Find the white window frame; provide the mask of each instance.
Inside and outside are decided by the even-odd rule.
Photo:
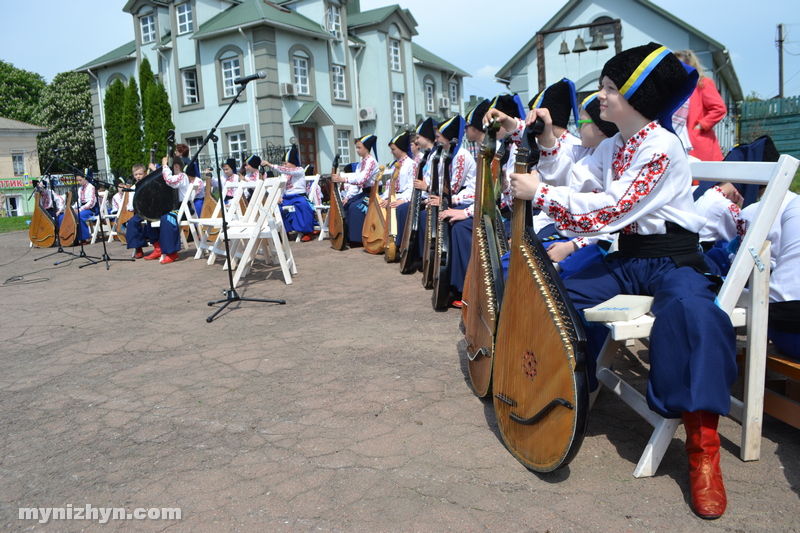
[[[153,13],[150,13],[139,18],[140,23],[141,39],[142,44],[147,44],[155,41],[156,39],[155,17]]]
[[[296,54],[292,58],[292,70],[294,83],[298,94],[303,95],[310,95],[310,83],[309,79],[310,75],[309,70],[309,59]]]
[[[333,88],[333,95],[335,100],[347,100],[345,71],[345,67],[341,65],[333,65],[331,76]]]
[[[197,153],[203,141],[203,137],[190,137],[186,139],[186,143],[189,148],[190,155]]]
[[[183,95],[183,106],[190,106],[200,103],[199,86],[197,78],[197,73],[195,69],[189,69],[181,71]]]
[[[404,94],[396,92],[392,94],[392,109],[393,119],[395,124],[403,124],[405,121]]]
[[[391,71],[402,72],[401,51],[401,41],[394,39],[389,39],[389,45],[390,65]]]
[[[243,166],[247,152],[247,143],[246,132],[242,131],[228,134],[228,149],[230,156],[241,162]]]
[[[459,100],[458,89],[458,84],[450,82],[449,87],[450,91],[450,102],[451,106],[457,105]]]
[[[23,200],[21,195],[8,195],[8,193],[5,197],[5,206],[4,206],[7,216],[12,217],[24,216],[24,205]],[[12,209],[12,201],[14,205],[14,209]]]
[[[337,130],[337,152],[340,156],[340,162],[342,165],[350,163],[350,154],[351,138],[349,130]]]
[[[230,98],[235,96],[237,92],[235,85],[234,80],[241,77],[241,69],[239,57],[237,56],[221,59],[220,60],[220,70],[222,78],[223,94],[223,98]]]
[[[13,171],[15,176],[20,176],[25,174],[26,170],[25,159],[25,155],[24,151],[12,151],[11,154],[12,159]]]
[[[185,2],[187,3],[180,4],[176,6],[176,11],[178,26],[178,35],[189,33],[193,32],[193,15],[191,2]]]
[[[341,9],[339,6],[332,4],[328,4],[327,9],[327,30],[332,33],[337,32],[341,32]]]
[[[425,93],[426,113],[435,113],[436,110],[435,105],[435,85],[433,81],[427,80],[425,83]]]

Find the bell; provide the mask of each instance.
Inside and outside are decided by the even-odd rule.
[[[559,55],[565,55],[570,53],[570,51],[566,42],[567,41],[562,41],[559,53]]]
[[[597,51],[607,49],[609,45],[605,41],[603,37],[602,31],[599,30],[594,33],[593,40],[589,47],[590,50]]]
[[[583,37],[578,36],[575,41],[575,44],[572,50],[573,53],[581,53],[587,51],[587,48],[582,38]]]

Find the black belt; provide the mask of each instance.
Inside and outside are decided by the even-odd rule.
[[[662,234],[642,235],[621,234],[619,238],[619,251],[607,256],[607,260],[617,257],[640,258],[657,258],[668,257],[672,259],[678,267],[688,266],[704,274],[708,272],[703,256],[699,251],[699,235],[671,222],[666,222],[667,233]]]

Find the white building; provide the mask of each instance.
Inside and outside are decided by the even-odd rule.
[[[463,112],[463,79],[468,74],[412,42],[417,24],[410,12],[397,5],[361,12],[358,0],[288,0],[272,2],[260,0],[128,0],[123,10],[131,15],[135,40],[77,69],[89,73],[95,113],[95,133],[99,171],[107,169],[102,101],[111,81],[138,76],[140,60],[146,56],[159,80],[166,85],[172,107],[178,141],[197,148],[238,92],[234,79],[264,71],[266,78],[251,82],[217,129],[221,153],[241,159],[252,153],[262,153],[270,145],[282,146],[297,138],[304,164],[314,164],[318,171],[329,167],[335,153],[341,153],[344,162],[354,159],[353,139],[371,133],[377,134],[380,160],[391,158],[387,143],[400,127],[413,127],[423,116],[449,116]]]

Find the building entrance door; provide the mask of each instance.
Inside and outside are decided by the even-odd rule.
[[[297,127],[300,157],[302,166],[313,165],[315,174],[320,172],[317,167],[316,154],[317,153],[315,127]]]

